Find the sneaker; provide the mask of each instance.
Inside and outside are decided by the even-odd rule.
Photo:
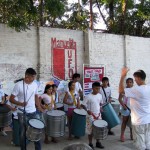
[[[93,144],[89,144],[90,147],[94,150],[94,148]]]
[[[96,142],[96,147],[102,149],[105,147],[100,143],[102,142]]]
[[[4,131],[5,130],[1,131],[1,133],[3,136],[7,136],[6,132]]]
[[[110,131],[108,131],[108,135],[115,135],[114,132]]]

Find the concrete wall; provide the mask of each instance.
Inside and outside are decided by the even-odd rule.
[[[104,65],[105,69],[105,76],[109,77],[110,81],[110,84],[112,88],[112,93],[113,97],[118,97],[118,85],[120,77],[121,68],[125,65],[125,66],[129,67],[130,70],[127,77],[133,77],[133,73],[138,69],[142,69],[146,72],[147,76],[147,82],[149,82],[150,78],[150,71],[149,67],[150,63],[149,58],[150,60],[150,39],[148,38],[125,36],[109,34],[99,33],[95,33],[91,31],[89,31],[88,38],[90,42],[89,43],[89,63],[92,65],[96,65],[101,66],[99,65]]]
[[[39,72],[39,76],[40,80],[45,81],[51,80],[52,78],[56,78],[57,80],[64,79],[69,79],[72,74],[77,71],[82,75],[83,73],[83,63],[92,66],[104,66],[105,70],[105,76],[109,77],[112,90],[113,97],[118,97],[118,86],[121,68],[126,64],[130,69],[129,76],[132,77],[133,72],[138,69],[144,69],[148,76],[147,80],[149,81],[150,77],[150,72],[149,67],[150,63],[149,59],[150,55],[150,39],[146,38],[134,37],[100,33],[96,33],[92,31],[88,31],[87,33],[83,33],[82,31],[78,31],[61,29],[56,29],[40,27],[39,30],[33,27],[25,32],[17,32],[12,29],[8,28],[4,25],[0,24],[0,78],[1,82],[12,82],[17,79],[24,76],[25,68],[31,67],[35,68]]]

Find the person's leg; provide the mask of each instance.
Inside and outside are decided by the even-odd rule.
[[[150,150],[150,123],[146,125],[145,130],[145,139],[146,149],[149,150]]]
[[[130,126],[130,139],[133,140],[133,136],[132,129]]]
[[[100,140],[97,139],[96,142],[96,147],[102,149],[105,147],[101,144]]]
[[[94,148],[92,141],[92,134],[89,134],[88,137],[89,143],[89,145],[93,150]]]
[[[41,150],[42,149],[41,146],[41,139],[40,141],[34,142],[35,148],[35,150]]]
[[[138,150],[145,150],[146,149],[145,140],[145,134],[144,136],[145,132],[144,134],[145,126],[146,125],[133,125],[132,128],[133,133],[134,137],[134,144],[137,149]]]
[[[68,139],[71,140],[72,138],[71,133],[71,129],[72,117],[70,116],[68,116],[68,128],[69,134]]]
[[[114,132],[110,130],[112,129],[110,128],[108,128],[108,135],[114,135]]]
[[[123,116],[122,119],[121,132],[120,139],[123,143],[125,141],[124,134],[128,120],[129,117],[127,116]]]

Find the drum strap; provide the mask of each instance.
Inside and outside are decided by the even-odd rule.
[[[71,96],[73,100],[74,105],[77,106],[76,100],[73,92],[70,91]]]
[[[95,120],[99,120],[98,119],[100,115],[100,112],[97,118],[92,112],[93,119],[94,118]]]
[[[104,93],[106,99],[106,103],[108,101],[107,98],[106,93],[103,87],[102,88],[102,89]]]

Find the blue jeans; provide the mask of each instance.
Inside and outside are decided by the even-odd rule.
[[[25,135],[26,127],[28,120],[35,118],[36,118],[36,112],[32,113],[26,113],[26,116],[25,121],[21,121],[19,118],[19,122],[21,127],[21,132],[20,136],[21,142],[21,150],[25,150],[25,145],[26,147],[25,142],[28,143],[27,138],[26,140]],[[35,150],[41,150],[41,139],[40,141],[34,142],[35,148]]]

